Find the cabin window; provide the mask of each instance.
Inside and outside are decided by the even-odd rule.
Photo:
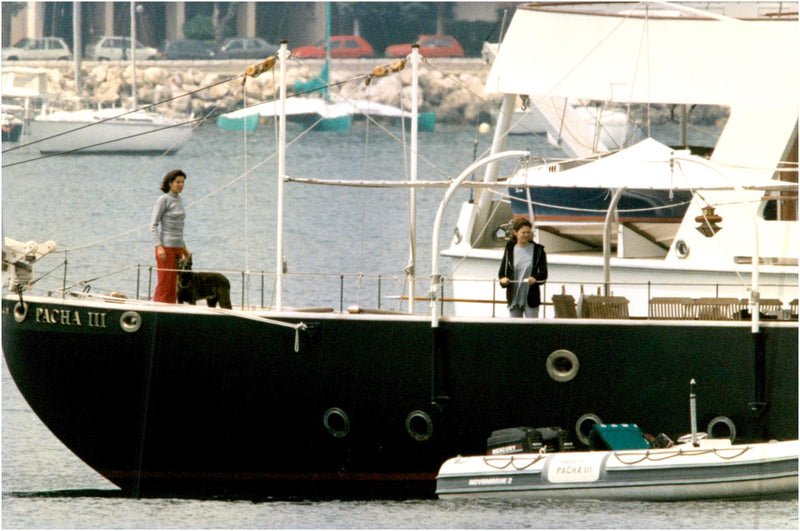
[[[798,191],[796,190],[776,192],[766,195],[762,205],[762,215],[765,220],[790,221],[797,221],[798,201]],[[782,166],[773,178],[787,182],[798,183],[798,139],[797,128],[790,140],[786,154],[783,158]]]

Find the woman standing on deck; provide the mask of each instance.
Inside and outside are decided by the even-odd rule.
[[[539,284],[544,283],[547,278],[547,265],[546,254],[543,246],[532,241],[533,234],[531,222],[524,218],[519,218],[514,221],[513,228],[513,235],[507,244],[498,275],[500,284],[506,291],[510,317],[538,317],[541,298]]]
[[[158,302],[177,303],[177,262],[179,257],[190,255],[183,239],[184,222],[186,214],[180,196],[184,187],[186,176],[182,170],[176,169],[168,172],[163,179],[160,188],[164,193],[156,202],[151,218],[150,229],[155,248],[157,267],[157,286],[152,300]]]

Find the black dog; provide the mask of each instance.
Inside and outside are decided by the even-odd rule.
[[[179,258],[178,262],[177,299],[178,303],[186,302],[193,305],[199,300],[206,299],[208,307],[216,307],[218,302],[221,308],[231,309],[230,288],[230,283],[224,275],[214,272],[191,272],[192,258],[190,256]]]

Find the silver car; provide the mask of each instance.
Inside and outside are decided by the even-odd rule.
[[[247,58],[250,59],[265,59],[278,51],[279,47],[260,38],[254,37],[240,37],[228,39],[220,48],[220,51],[224,53],[229,57],[233,59]]]
[[[17,42],[14,46],[2,49],[2,61],[27,60],[70,60],[72,55],[70,49],[62,38],[54,37],[42,37],[40,38],[24,38]]]
[[[102,36],[97,38],[90,44],[86,48],[86,59],[90,60],[105,61],[117,61],[130,59],[131,42],[129,37],[106,36]],[[159,58],[159,53],[157,49],[151,47],[147,47],[136,41],[135,60],[152,60]]]

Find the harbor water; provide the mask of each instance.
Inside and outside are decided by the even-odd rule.
[[[7,151],[13,144],[3,144],[2,197],[3,235],[20,241],[55,241],[60,250],[38,262],[35,272],[40,289],[56,290],[67,284],[102,295],[116,290],[128,296],[146,298],[152,289],[153,248],[147,226],[162,176],[169,170],[181,167],[188,176],[183,197],[188,213],[185,235],[196,268],[222,271],[231,280],[234,305],[260,306],[274,303],[272,272],[276,269],[277,169],[274,128],[264,125],[249,135],[217,129],[213,124],[200,127],[176,155],[167,157],[135,155],[79,155],[41,158],[35,147]],[[465,500],[335,500],[128,498],[67,450],[36,417],[19,394],[3,362],[2,383],[2,523],[4,528],[587,528],[798,529],[798,498],[783,500],[654,503],[577,501]],[[337,310],[352,304],[397,309],[409,256],[408,190],[320,186],[288,182],[286,186],[284,259],[288,273],[283,296],[285,306],[329,306]],[[286,172],[289,178],[382,181],[409,178],[401,127],[358,123],[348,133],[312,132],[297,140],[300,130],[290,126]],[[440,126],[420,137],[419,181],[454,179],[492,140],[475,126]],[[431,265],[431,224],[444,191],[439,187],[417,191],[417,295],[424,295]],[[511,137],[507,148],[531,149],[533,156],[554,157],[561,153],[539,136]],[[472,193],[462,189],[446,211],[441,247],[448,245],[460,206]],[[457,264],[444,263],[444,270],[457,269]]]

